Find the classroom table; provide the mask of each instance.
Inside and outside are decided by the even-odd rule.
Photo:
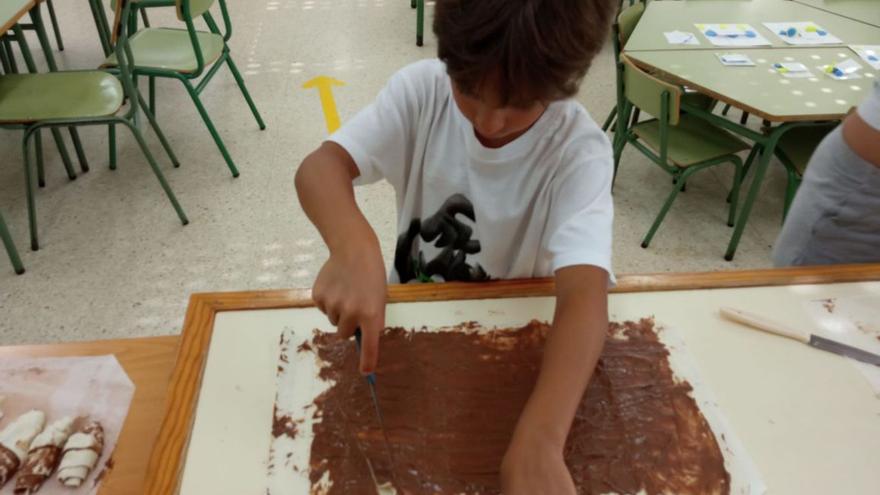
[[[163,337],[111,340],[91,342],[0,347],[0,359],[114,355],[135,385],[135,391],[128,415],[113,455],[114,467],[104,479],[100,492],[107,495],[141,493],[147,464],[162,413],[168,381],[175,361],[179,339],[178,335]]]
[[[1,25],[0,34],[5,34],[35,5],[36,0],[0,0],[0,27]]]
[[[848,18],[864,23],[880,27],[880,4],[875,0],[795,0],[796,2],[807,5]]]
[[[186,361],[198,352],[193,341],[182,342],[180,335],[77,343],[0,347],[0,358],[88,356],[114,354],[135,385],[135,394],[114,454],[114,467],[105,478],[99,493],[103,495],[138,493],[172,494],[178,471],[152,472],[147,480],[148,458],[156,465],[166,457],[159,449],[179,460],[185,443],[188,427],[169,435],[181,422],[188,423],[194,411],[186,398],[197,392],[188,381],[197,377],[176,374],[171,382],[173,368],[191,366]],[[708,300],[717,299],[724,291],[719,289],[742,290],[744,296],[773,287],[788,288],[792,294],[818,287],[821,294],[834,293],[836,285],[803,285],[808,284],[842,284],[849,292],[871,290],[880,295],[880,264],[701,273],[621,275],[611,297],[612,318],[621,297],[658,297],[666,301],[662,307],[675,308],[675,301],[699,299],[703,293]],[[864,418],[879,412],[876,399],[868,395],[866,383],[845,360],[816,351],[803,351],[794,343],[743,329],[731,337],[745,337],[747,347],[754,342],[771,347],[761,352],[773,355],[781,349],[801,354],[799,359],[813,359],[832,369],[830,380],[851,380],[846,392],[827,388],[826,393],[845,396],[847,401],[856,401],[858,406],[846,411],[846,402],[835,407],[848,416],[837,428],[846,431],[858,429]],[[191,299],[184,326],[190,336],[195,335],[191,330],[213,326],[215,316],[221,312],[288,308],[310,295],[306,289],[254,292],[195,294]],[[388,288],[395,299],[414,302],[456,299],[490,299],[554,294],[552,280],[540,279],[528,281],[510,281],[485,284],[413,284]],[[858,461],[859,483],[870,482],[877,472],[861,468],[875,462],[868,456]],[[880,432],[875,428],[862,432],[869,442],[880,442]],[[792,310],[778,316],[784,322],[800,321]],[[756,302],[759,311],[774,303],[767,297],[759,297]],[[714,304],[691,308],[695,311],[708,313],[715,310]],[[153,447],[161,430],[164,434],[161,446]],[[822,480],[834,479],[834,472],[822,474]],[[784,478],[787,473],[774,473],[768,478]],[[679,312],[687,309],[679,303]],[[781,428],[772,428],[779,436]]]
[[[719,47],[711,44],[696,27],[694,23],[747,23],[757,30],[770,42],[772,47],[808,49],[812,45],[789,45],[765,27],[762,22],[792,22],[807,21],[816,23],[847,44],[875,44],[880,42],[880,27],[855,21],[837,14],[799,3],[786,0],[693,0],[689,1],[657,1],[648,3],[645,12],[625,46],[624,50],[742,50],[751,48],[739,47]],[[669,45],[662,33],[676,30],[694,33],[700,45]],[[880,12],[880,4],[873,6]]]

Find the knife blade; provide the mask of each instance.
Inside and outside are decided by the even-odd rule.
[[[390,443],[384,423],[380,408],[376,391],[376,380],[375,373],[371,373],[364,376],[369,385],[371,396],[379,426],[382,432],[391,475],[392,479],[395,480],[394,471],[394,460]],[[361,329],[357,328],[355,332],[355,337],[357,349],[360,354],[361,351],[361,342],[362,336]]]
[[[798,341],[818,349],[847,357],[880,367],[880,355],[830,339],[813,334],[807,334],[757,315],[733,308],[721,308],[720,312],[723,317],[756,329]]]
[[[815,348],[834,353],[854,359],[864,363],[880,366],[880,355],[873,353],[851,346],[829,339],[811,333],[808,344]]]

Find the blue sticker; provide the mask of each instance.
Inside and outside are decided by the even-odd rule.
[[[756,37],[756,33],[755,32],[751,30],[747,30],[745,34],[747,38],[748,37],[750,38],[754,38]]]
[[[820,36],[824,36],[827,35],[827,32],[822,30],[817,30],[817,34]]]
[[[717,33],[713,30],[710,29],[705,32],[705,35],[709,37],[713,37],[717,36]]]
[[[843,77],[844,75],[843,71],[836,67],[834,67],[832,71],[832,74],[835,76],[839,77]]]
[[[877,56],[873,55],[868,55],[868,60],[871,61],[880,61]]]
[[[790,37],[793,37],[797,35],[797,29],[793,27],[791,27],[786,31],[786,35]]]

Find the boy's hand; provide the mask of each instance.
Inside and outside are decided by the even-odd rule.
[[[386,278],[383,260],[378,246],[366,245],[372,243],[361,243],[354,249],[348,249],[332,254],[319,273],[313,288],[312,296],[318,308],[328,316],[330,323],[336,326],[340,338],[349,339],[358,327],[361,328],[362,334],[360,371],[365,374],[374,372],[378,359],[378,351],[379,337],[384,327],[386,295]]]
[[[576,488],[563,458],[563,447],[534,433],[525,431],[519,426],[504,457],[501,468],[501,485],[503,495],[575,495]]]

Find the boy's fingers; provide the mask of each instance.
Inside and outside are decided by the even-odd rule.
[[[357,327],[357,319],[349,316],[343,316],[340,320],[337,326],[337,332],[339,339],[346,340],[352,337]]]
[[[382,328],[384,327],[384,314],[383,317],[365,321],[362,321],[361,326],[362,334],[360,371],[364,374],[373,373],[377,367],[379,348],[379,340]]]

